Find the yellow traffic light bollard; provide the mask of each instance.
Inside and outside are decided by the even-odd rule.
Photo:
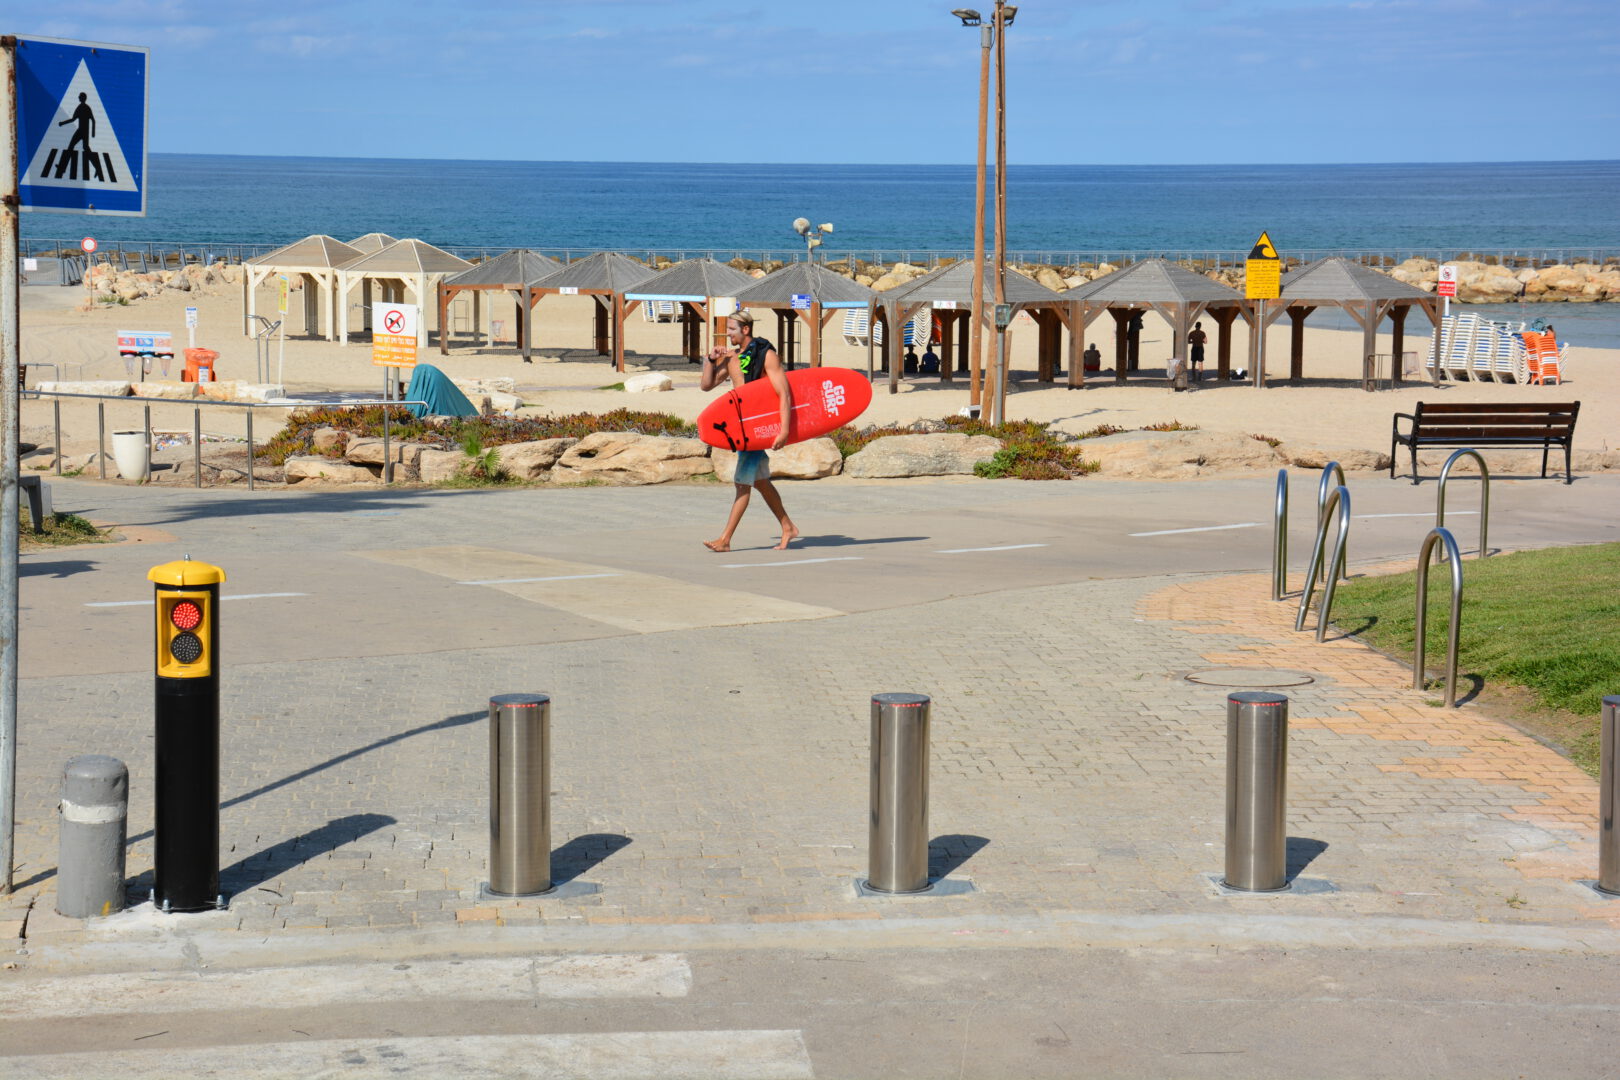
[[[219,887],[219,710],[218,621],[219,585],[227,579],[222,568],[186,558],[151,568],[147,578],[155,583],[155,759],[154,904],[163,911],[194,912],[224,906]]]

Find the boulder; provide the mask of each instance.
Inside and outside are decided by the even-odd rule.
[[[1563,264],[1542,268],[1537,275],[1537,279],[1543,290],[1551,292],[1578,292],[1585,284],[1586,276],[1573,268]]]
[[[488,396],[491,408],[494,412],[503,413],[511,413],[523,407],[523,401],[518,395],[499,391],[489,391]]]
[[[1033,275],[1036,282],[1047,288],[1057,292],[1063,292],[1067,287],[1065,280],[1052,268],[1043,266],[1037,269]]]
[[[165,381],[150,381],[132,385],[132,392],[135,397],[158,399],[191,400],[197,397],[197,384],[185,382]]]
[[[235,400],[247,402],[257,402],[262,403],[274,400],[284,400],[286,396],[285,387],[279,384],[258,384],[242,382],[236,382],[237,396]]]
[[[844,462],[842,454],[832,439],[823,437],[789,445],[781,449],[769,452],[769,476],[775,480],[811,480],[836,475],[842,471]],[[715,473],[722,482],[733,482],[737,455],[733,451],[716,449],[712,453]]]
[[[349,437],[349,433],[330,427],[322,427],[316,429],[311,436],[314,450],[325,452],[335,449],[343,449]]]
[[[1329,449],[1305,446],[1285,446],[1280,448],[1289,464],[1306,469],[1324,469],[1329,462],[1337,461],[1345,471],[1376,471],[1387,470],[1391,464],[1388,453],[1373,450],[1351,449]]]
[[[1244,434],[1196,430],[1167,432],[1133,431],[1084,441],[1082,445],[1087,458],[1098,460],[1104,475],[1154,479],[1186,479],[1213,472],[1259,469],[1274,469],[1287,463],[1286,457],[1268,444]]]
[[[654,436],[631,433],[599,432],[587,436],[565,452],[552,470],[552,480],[559,483],[595,481],[616,485],[645,485],[689,478],[713,472],[713,464],[708,456],[709,448],[698,439]]]
[[[425,483],[435,483],[453,479],[459,474],[467,459],[465,454],[459,451],[447,451],[428,448],[422,450],[418,458],[417,467],[419,479]]]
[[[1457,301],[1464,303],[1498,303],[1516,299],[1522,294],[1524,287],[1511,273],[1486,273],[1465,284],[1458,284]],[[1502,268],[1492,267],[1492,271]]]
[[[546,479],[563,454],[580,440],[564,437],[501,445],[494,448],[504,469],[515,478],[527,480],[537,480]]]
[[[1583,472],[1592,472],[1614,470],[1620,470],[1620,450],[1595,451],[1591,450],[1575,450],[1572,455],[1572,469]]]
[[[131,391],[131,383],[124,381],[102,380],[104,381],[47,381],[38,383],[35,388],[42,392],[47,392],[117,396],[128,396]]]
[[[667,375],[655,372],[628,377],[624,382],[624,390],[628,393],[637,393],[669,391],[673,390],[673,380]]]
[[[308,481],[335,483],[373,483],[379,478],[370,469],[363,466],[321,457],[307,456],[288,457],[285,463],[285,481],[290,484]]]
[[[844,472],[853,477],[880,478],[938,475],[972,474],[975,463],[990,459],[1001,447],[1001,441],[990,436],[947,433],[888,436],[876,439],[844,462]]]
[[[236,401],[241,400],[239,393],[239,384],[234,380],[219,380],[196,384],[198,396],[209,399],[224,401]]]
[[[870,282],[869,287],[878,292],[885,292],[909,281],[909,278],[891,272],[885,274]]]
[[[378,437],[352,437],[345,447],[345,459],[352,463],[380,467],[384,464],[383,440]],[[395,463],[415,467],[425,448],[422,444],[391,439],[389,445],[389,455]]]

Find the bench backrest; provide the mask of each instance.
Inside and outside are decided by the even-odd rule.
[[[1572,433],[1581,403],[1437,403],[1419,402],[1416,407],[1414,430],[1510,436],[1521,435],[1527,437],[1564,436]]]

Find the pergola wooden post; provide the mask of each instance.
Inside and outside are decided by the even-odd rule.
[[[1410,305],[1396,305],[1389,312],[1392,325],[1392,385],[1399,386],[1402,381],[1402,364],[1404,341],[1404,324],[1410,309]]]
[[[1289,305],[1286,310],[1291,322],[1290,349],[1290,383],[1296,385],[1303,378],[1304,320],[1316,309],[1314,305]]]
[[[1119,384],[1125,383],[1127,376],[1127,366],[1129,359],[1128,324],[1135,312],[1132,308],[1110,308],[1110,313],[1115,320],[1115,381]]]
[[[1217,341],[1217,368],[1219,381],[1225,382],[1230,378],[1231,364],[1231,327],[1241,312],[1238,305],[1228,306],[1211,308],[1209,313],[1216,321],[1218,330]]]
[[[1070,389],[1084,387],[1085,377],[1083,353],[1087,328],[1106,308],[1082,302],[1075,302],[1068,306],[1068,326],[1070,333],[1069,368],[1068,385]]]
[[[903,338],[906,325],[916,312],[926,305],[920,302],[908,304],[889,304],[883,305],[891,314],[889,324],[885,329],[884,351],[889,358],[889,392],[897,395],[899,381],[904,361],[904,345]]]
[[[1281,304],[1271,304],[1265,301],[1251,302],[1242,305],[1241,312],[1250,329],[1249,360],[1254,386],[1260,388],[1265,386],[1265,363],[1260,347],[1260,342],[1268,328],[1284,314],[1286,310]],[[1257,309],[1256,304],[1264,306],[1264,315],[1262,319]]]

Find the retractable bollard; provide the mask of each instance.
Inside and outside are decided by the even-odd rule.
[[[550,832],[550,696],[545,694],[508,694],[491,697],[489,704],[490,734],[490,879],[486,892],[498,896],[534,896],[552,891]]]
[[[1607,696],[1603,698],[1600,739],[1600,796],[1599,869],[1596,887],[1600,892],[1620,896],[1620,777],[1616,774],[1620,766],[1620,696]]]
[[[128,793],[128,770],[122,761],[106,755],[79,755],[69,760],[64,769],[61,792],[56,912],[68,917],[85,918],[108,915],[125,908],[125,851]]]
[[[926,695],[906,693],[882,693],[872,696],[869,858],[868,888],[877,892],[896,893],[922,892],[928,888],[928,745],[931,699]]]
[[[153,903],[164,912],[196,912],[224,906],[219,887],[219,665],[218,588],[227,578],[221,567],[184,559],[154,567],[147,576],[155,585],[156,644],[155,673],[155,798]]]
[[[1261,892],[1280,891],[1287,887],[1287,869],[1285,803],[1288,697],[1271,692],[1239,692],[1228,695],[1225,886],[1235,890]]]

